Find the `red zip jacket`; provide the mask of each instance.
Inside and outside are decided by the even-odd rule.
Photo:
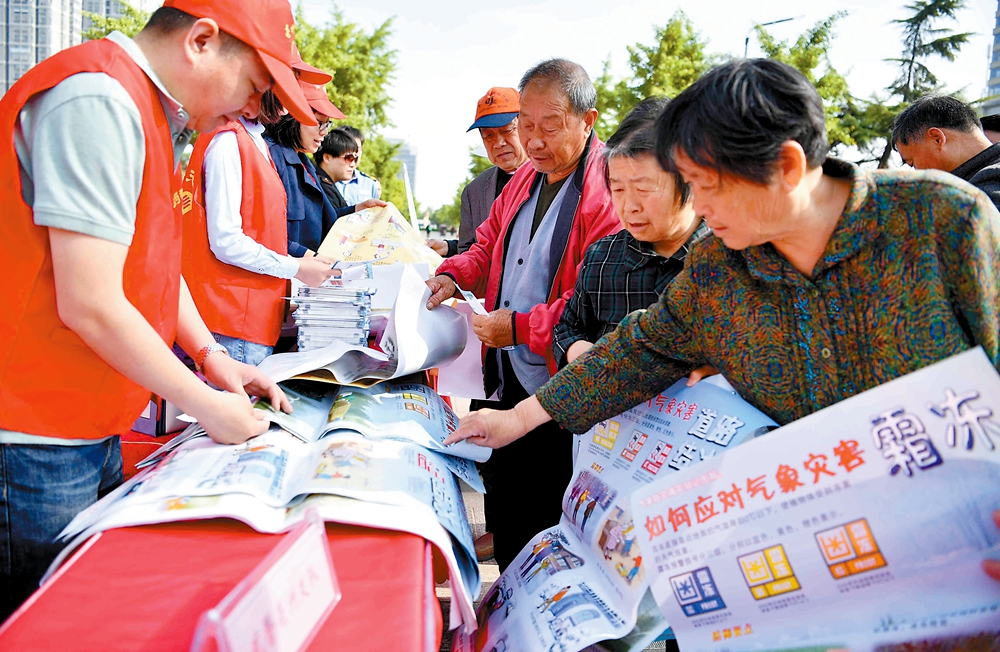
[[[600,153],[605,145],[592,134],[583,152],[581,163],[567,182],[573,184],[567,191],[562,208],[571,207],[579,199],[572,217],[560,213],[553,239],[550,264],[555,270],[547,304],[536,304],[528,313],[518,313],[515,319],[516,335],[519,344],[527,344],[533,352],[546,358],[551,374],[556,372],[556,364],[552,351],[552,333],[575,286],[579,266],[583,260],[586,249],[597,240],[622,228],[614,211],[604,177],[604,165]],[[476,243],[465,253],[446,259],[436,273],[451,276],[460,287],[485,298],[485,306],[491,310],[496,310],[510,226],[541,176],[530,164],[520,167],[491,207],[489,218],[476,230]],[[484,344],[483,355],[485,360],[486,348]]]

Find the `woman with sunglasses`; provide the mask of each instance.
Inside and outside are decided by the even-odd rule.
[[[360,205],[350,205],[336,185],[338,181],[348,181],[352,179],[359,162],[360,156],[358,141],[350,132],[341,126],[330,131],[323,140],[322,145],[315,153],[314,157],[323,190],[339,215],[351,213],[364,208]]]
[[[267,127],[265,135],[275,167],[284,185],[287,197],[287,232],[289,253],[294,256],[314,255],[325,236],[340,215],[352,212],[355,207],[338,212],[330,202],[322,188],[317,170],[309,156],[318,150],[331,127],[331,119],[344,119],[344,114],[329,101],[323,86],[300,82],[306,99],[313,111],[318,124],[313,126],[303,124],[287,113],[274,124]],[[358,210],[386,204],[378,200],[369,200],[357,206]]]

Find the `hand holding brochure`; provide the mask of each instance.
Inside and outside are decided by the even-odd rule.
[[[277,382],[291,378],[302,378],[340,384],[367,386],[446,364],[457,358],[465,348],[468,328],[465,316],[446,305],[428,311],[425,303],[431,294],[423,279],[411,266],[407,266],[401,277],[399,293],[380,343],[382,351],[336,341],[323,348],[308,351],[271,355],[258,365],[263,372]]]

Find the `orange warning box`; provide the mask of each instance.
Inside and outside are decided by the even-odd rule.
[[[779,595],[797,590],[801,588],[782,546],[780,545],[738,557],[741,570],[751,592],[755,599],[759,600]]]
[[[814,534],[822,554],[834,578],[839,579],[883,567],[887,565],[872,534],[866,519],[861,519],[841,526],[819,532]]]

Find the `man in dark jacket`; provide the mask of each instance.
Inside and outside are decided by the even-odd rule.
[[[441,255],[447,257],[468,251],[474,242],[476,229],[488,218],[491,206],[515,171],[527,161],[527,156],[518,138],[517,121],[519,106],[519,95],[516,89],[511,88],[493,87],[478,101],[475,121],[467,131],[478,128],[489,160],[494,165],[481,173],[465,186],[461,196],[461,215],[458,240],[428,240],[428,245]]]
[[[1000,209],[1000,144],[992,144],[987,137],[975,112],[963,102],[949,96],[930,94],[918,99],[896,117],[893,124],[892,141],[905,163],[917,169],[936,169],[950,172],[984,191]]]
[[[313,156],[316,166],[321,187],[332,205],[338,218],[344,215],[375,206],[385,206],[386,203],[378,199],[368,199],[355,205],[350,205],[341,192],[338,182],[352,179],[360,157],[360,148],[357,140],[345,127],[339,127],[330,131],[324,138],[322,144]]]

